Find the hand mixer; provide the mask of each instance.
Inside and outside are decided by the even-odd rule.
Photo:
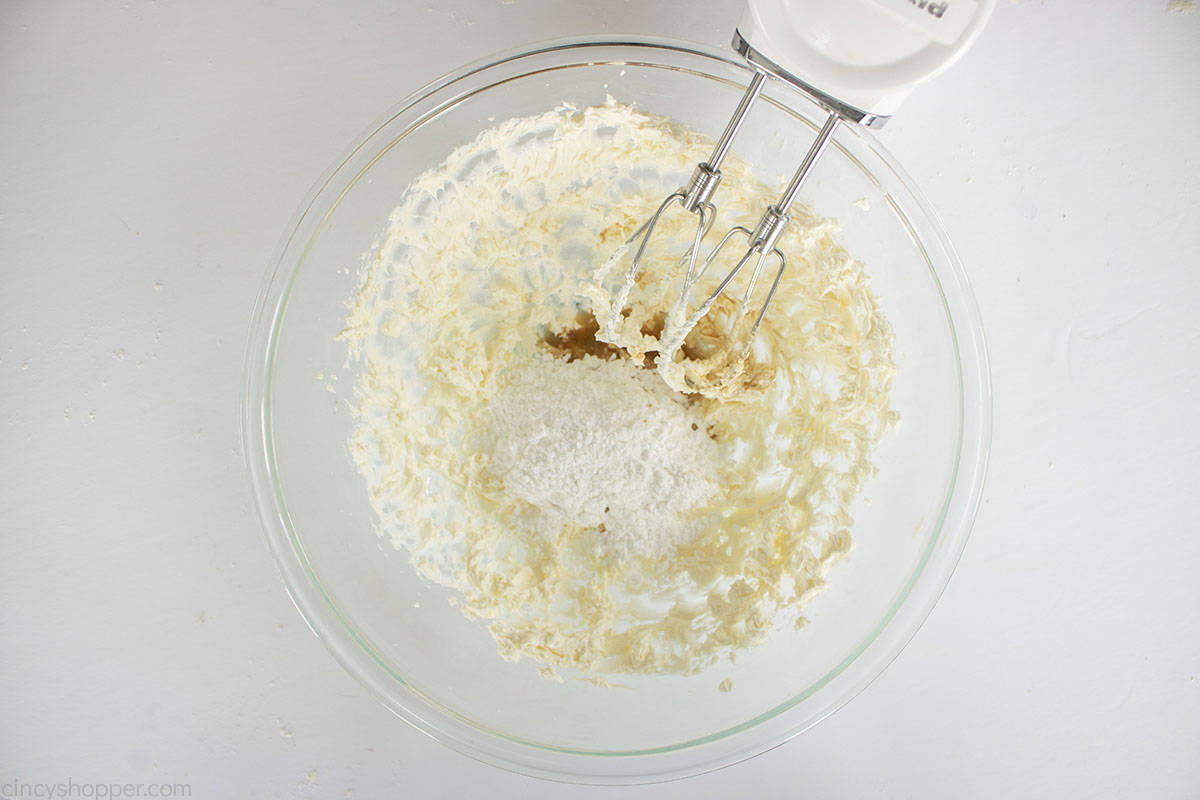
[[[789,211],[811,170],[842,123],[847,122],[880,129],[913,88],[948,68],[974,42],[993,8],[996,0],[749,0],[733,37],[732,46],[754,70],[754,76],[707,161],[698,164],[687,184],[667,197],[625,244],[635,254],[612,309],[613,322],[623,310],[642,265],[647,246],[664,211],[676,204],[697,217],[692,245],[680,261],[686,265],[676,324],[663,334],[663,352],[672,354],[750,262],[754,264],[739,303],[743,317],[768,257],[778,261],[774,279],[748,333],[745,352],[757,332],[788,264],[776,243],[790,221]],[[778,201],[768,206],[754,230],[739,226],[730,229],[701,261],[701,245],[717,213],[712,199],[722,178],[721,166],[735,138],[770,75],[805,92],[829,113],[826,120]],[[732,268],[690,315],[685,312],[694,286],[731,242],[745,236],[746,248]]]

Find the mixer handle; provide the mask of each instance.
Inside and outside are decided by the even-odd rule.
[[[757,68],[765,70],[803,90],[844,119],[873,127],[881,127],[915,87],[944,71],[973,44],[994,8],[995,0],[748,0],[734,36],[733,47]]]

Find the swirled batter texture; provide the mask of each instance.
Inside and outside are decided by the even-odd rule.
[[[777,626],[804,624],[803,608],[851,545],[849,505],[871,473],[870,450],[897,418],[889,403],[892,335],[860,264],[838,242],[838,224],[799,206],[780,244],[789,264],[766,318],[748,350],[727,347],[756,308],[770,275],[745,311],[730,294],[671,354],[662,352],[663,333],[680,290],[680,258],[694,234],[695,217],[675,208],[664,214],[626,304],[611,311],[629,262],[611,258],[711,146],[707,138],[672,122],[611,101],[593,108],[562,107],[542,115],[503,122],[456,150],[409,186],[364,268],[358,293],[351,299],[343,339],[361,369],[357,427],[350,445],[378,514],[380,534],[407,551],[420,575],[445,586],[465,614],[485,622],[504,657],[532,659],[545,674],[691,673],[768,635]],[[726,165],[714,232],[753,222],[777,191],[760,182],[745,163],[733,158]],[[599,409],[597,419],[626,420],[601,459],[592,422],[562,419],[562,404],[605,404],[603,382],[645,393],[645,419],[625,406]],[[544,431],[575,431],[580,456],[594,462],[564,470],[527,460],[572,458],[562,441],[530,450],[519,435],[540,413]],[[695,485],[687,496],[675,493],[683,479],[644,462],[681,458]],[[659,489],[630,480],[620,453],[635,453]],[[693,306],[725,271],[719,263],[697,284]],[[661,444],[649,445],[627,431],[640,425]],[[659,521],[639,527],[637,510],[651,496],[645,518]]]

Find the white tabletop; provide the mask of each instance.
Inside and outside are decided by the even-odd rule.
[[[737,17],[739,0],[638,2],[614,0],[378,0],[353,3],[3,3],[0,7],[0,508],[0,797],[33,783],[187,783],[193,797],[598,797],[596,790],[543,783],[476,763],[407,728],[338,667],[289,603],[260,531],[244,476],[237,413],[244,341],[251,304],[276,241],[308,186],[378,114],[417,86],[464,61],[538,39],[598,32],[674,35],[724,47]],[[1196,797],[1200,792],[1200,325],[1200,14],[1171,11],[1167,0],[1002,0],[980,43],[949,73],[914,95],[881,137],[927,193],[969,268],[989,336],[996,396],[994,445],[983,507],[961,565],[933,616],[894,665],[849,706],[795,741],[751,761],[698,779],[624,792],[628,797],[724,797],[751,787],[759,797]]]

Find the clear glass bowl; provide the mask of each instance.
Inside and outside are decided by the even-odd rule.
[[[843,125],[801,196],[821,214],[841,219],[848,250],[866,263],[881,304],[895,329],[898,366],[894,402],[904,419],[874,454],[879,471],[853,509],[855,547],[805,613],[812,622],[801,631],[778,630],[765,644],[695,676],[620,678],[624,688],[600,688],[576,679],[557,684],[539,677],[529,662],[503,662],[483,624],[469,621],[447,603],[448,591],[419,579],[403,554],[375,536],[365,485],[348,453],[355,374],[335,336],[343,325],[344,302],[355,291],[358,265],[411,180],[496,121],[545,111],[561,103],[599,104],[607,94],[713,134],[721,132],[750,75],[733,55],[675,41],[582,39],[552,43],[463,68],[415,93],[385,115],[314,188],[280,246],[257,301],[248,352],[243,422],[248,467],[264,525],[289,593],[308,623],[346,669],[393,711],[423,732],[484,761],[531,775],[588,783],[648,782],[695,774],[751,757],[809,728],[862,690],[901,650],[933,607],[963,549],[980,497],[989,443],[991,404],[985,349],[978,313],[958,259],[929,206],[885,150],[865,130]],[[793,172],[825,114],[801,94],[773,80],[735,144],[769,181]],[[735,683],[728,694],[715,691],[726,677]]]

